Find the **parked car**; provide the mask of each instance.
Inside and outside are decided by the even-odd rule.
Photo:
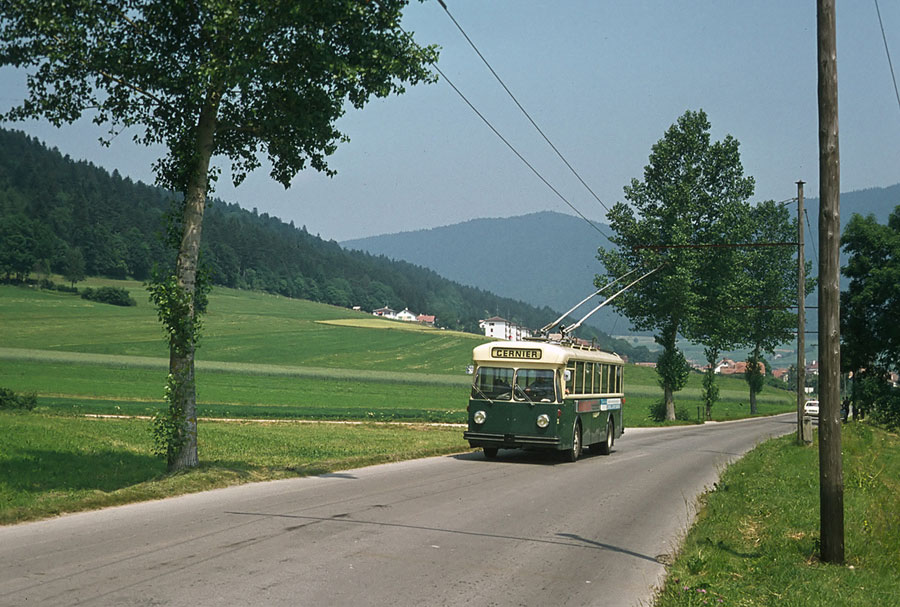
[[[805,403],[804,408],[804,413],[813,417],[818,417],[819,413],[819,400],[810,400]]]

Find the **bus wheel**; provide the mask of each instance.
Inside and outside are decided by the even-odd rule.
[[[598,448],[600,454],[607,455],[611,453],[614,442],[614,423],[612,419],[610,419],[607,425],[607,431],[606,440],[601,443],[597,443]]]
[[[497,457],[499,448],[494,447],[483,447],[483,451],[486,459],[494,459]]]
[[[570,462],[574,462],[581,456],[582,448],[582,432],[580,423],[577,420],[574,425],[572,444],[571,448],[566,453],[565,459]]]

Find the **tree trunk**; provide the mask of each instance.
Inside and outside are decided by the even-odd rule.
[[[750,402],[750,414],[753,415],[757,414],[757,394],[753,387],[751,387],[750,392],[749,398]]]
[[[711,408],[717,399],[719,391],[715,383],[715,368],[719,352],[717,347],[712,346],[705,349],[708,364],[704,384],[705,419],[711,422]]]
[[[176,282],[188,296],[190,301],[187,322],[190,327],[195,327],[196,313],[194,302],[203,218],[207,195],[209,167],[213,149],[219,95],[211,94],[201,111],[196,131],[196,144],[191,162],[192,166],[186,187],[182,226],[182,236],[176,263]],[[169,471],[175,471],[198,466],[196,398],[194,367],[194,342],[190,341],[184,344],[170,344],[170,373],[175,379],[174,399],[176,405],[183,414],[184,423],[183,432],[184,440],[169,463]]]
[[[673,361],[676,356],[677,348],[677,323],[673,323],[662,330],[662,335],[656,338],[657,343],[663,346],[663,354],[658,363],[657,371],[660,376],[663,389],[666,409],[666,421],[674,421],[676,417],[674,398],[674,393],[678,388],[675,384],[676,380],[673,375],[674,364]]]
[[[674,392],[672,386],[667,383],[664,387],[664,395],[666,406],[666,420],[673,421],[676,419],[674,399]]]

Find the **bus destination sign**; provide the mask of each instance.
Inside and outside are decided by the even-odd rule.
[[[539,360],[542,356],[542,350],[538,348],[512,348],[494,347],[491,351],[492,358],[511,359],[511,358],[520,359]]]

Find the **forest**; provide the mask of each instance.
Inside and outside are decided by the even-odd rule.
[[[22,281],[33,275],[56,273],[75,283],[86,275],[149,280],[155,265],[171,264],[170,253],[162,241],[173,193],[126,178],[84,161],[76,161],[19,131],[0,130],[0,278]],[[385,306],[436,316],[438,326],[479,333],[478,320],[499,314],[525,327],[538,328],[560,315],[547,307],[538,307],[445,279],[428,268],[344,248],[334,241],[327,241],[278,218],[214,198],[206,212],[201,259],[213,285],[261,291],[369,311]],[[637,348],[588,326],[579,335],[640,362],[656,358],[644,347]]]

